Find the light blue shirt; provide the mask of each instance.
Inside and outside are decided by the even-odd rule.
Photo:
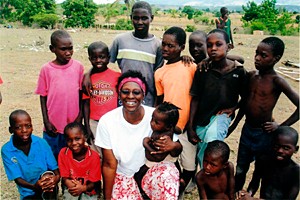
[[[32,141],[28,156],[24,154],[24,152],[16,148],[13,144],[13,136],[11,136],[10,141],[3,145],[1,150],[1,154],[6,174],[9,181],[15,180],[17,178],[21,178],[31,184],[35,184],[38,180],[43,172],[49,170],[53,170],[58,169],[57,161],[55,159],[51,150],[51,149],[45,140],[37,136],[31,135]],[[36,194],[33,190],[26,188],[17,185],[21,198],[22,199],[27,196]]]

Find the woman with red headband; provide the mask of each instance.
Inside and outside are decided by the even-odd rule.
[[[130,70],[122,74],[118,80],[117,89],[120,101],[122,106],[115,109],[103,115],[98,124],[95,143],[97,146],[101,147],[103,156],[102,161],[102,168],[104,188],[104,199],[142,199],[139,189],[134,179],[134,175],[145,162],[145,151],[143,145],[143,139],[151,135],[152,132],[150,124],[154,108],[142,104],[142,103],[147,92],[147,86],[145,78],[141,74],[140,72]],[[160,149],[164,149],[165,152],[178,149],[180,151],[182,146],[177,142],[173,142],[169,137],[156,141],[155,145]],[[153,184],[158,184],[154,179]],[[160,179],[160,185],[162,180]]]

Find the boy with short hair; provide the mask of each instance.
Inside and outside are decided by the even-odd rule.
[[[153,106],[155,102],[156,95],[154,81],[154,74],[155,70],[163,65],[163,59],[160,48],[161,43],[159,39],[154,36],[155,35],[149,33],[150,24],[154,17],[150,4],[144,1],[137,1],[132,7],[131,14],[130,16],[134,27],[134,31],[121,34],[116,37],[110,49],[110,62],[114,63],[116,60],[122,73],[123,73],[129,70],[135,70],[140,71],[145,78],[149,87],[149,91],[144,100],[145,100],[144,104],[149,106]]]
[[[61,30],[55,30],[51,36],[51,44],[49,47],[51,51],[56,56],[55,60],[49,62],[44,64],[40,72],[37,87],[35,93],[40,95],[40,100],[44,126],[43,138],[47,141],[51,148],[56,159],[61,148],[66,146],[65,140],[63,134],[64,127],[69,123],[75,121],[81,121],[82,118],[80,104],[81,99],[80,95],[81,85],[83,77],[84,68],[80,62],[72,59],[73,51],[73,44],[72,39],[68,32]]]
[[[60,179],[57,163],[53,155],[49,146],[45,140],[34,135],[32,135],[33,127],[32,128],[31,118],[27,112],[23,110],[15,110],[10,114],[9,119],[10,126],[8,131],[12,134],[10,141],[3,145],[1,150],[1,154],[5,170],[9,181],[14,180],[17,185],[21,200],[22,199],[41,199],[47,196],[53,199],[57,199],[57,185]]]
[[[226,7],[222,7],[220,10],[221,16],[222,17],[220,17],[215,20],[216,24],[216,28],[221,29],[222,29],[228,34],[229,38],[229,39],[231,42],[230,46],[233,50],[234,46],[232,34],[231,27],[231,20],[229,18],[229,12],[227,8]]]
[[[238,123],[242,118],[244,114],[246,117],[245,123],[243,127],[239,145],[235,178],[236,184],[235,192],[240,191],[243,187],[248,169],[249,169],[250,163],[271,148],[272,131],[276,130],[279,126],[277,122],[273,119],[272,113],[281,93],[284,93],[297,108],[293,114],[286,120],[279,125],[282,126],[290,126],[299,120],[299,96],[289,85],[284,78],[277,74],[273,66],[279,61],[283,54],[284,50],[284,44],[282,40],[276,37],[267,37],[260,42],[256,50],[255,59],[255,63],[256,71],[249,72],[249,80],[246,89],[244,98],[242,98],[238,114],[228,131],[228,135],[235,129]]]
[[[60,172],[62,178],[62,182],[63,192],[64,199],[80,199],[97,200],[99,193],[101,181],[101,170],[100,159],[99,154],[95,151],[89,148],[85,143],[86,141],[84,132],[84,128],[81,123],[74,122],[67,125],[64,130],[64,135],[66,139],[67,146],[62,149],[59,154],[58,161]]]
[[[190,66],[186,67],[182,61],[180,56],[185,47],[186,37],[185,31],[179,27],[171,27],[163,34],[162,47],[162,52],[164,59],[168,62],[161,68],[157,69],[154,75],[155,77],[155,83],[157,94],[157,100],[156,104],[158,105],[164,101],[170,102],[180,108],[179,113],[179,118],[177,126],[182,132],[182,134],[178,136],[183,148],[183,150],[180,156],[181,162],[183,169],[180,182],[181,182],[180,193],[183,192],[186,186],[189,182],[194,174],[196,169],[195,161],[196,155],[196,146],[192,144],[188,141],[187,134],[185,130],[185,127],[189,118],[191,97],[189,92],[196,69],[196,64],[191,64]]]
[[[217,140],[213,140],[215,141],[209,142],[205,150],[203,162],[203,168],[197,173],[196,177],[196,181],[200,197],[200,199],[229,199],[234,200],[234,167],[232,162],[228,161],[230,153],[229,146],[225,142]]]
[[[254,196],[259,187],[261,180],[260,197],[262,199],[296,199],[299,192],[299,165],[291,159],[292,155],[298,151],[299,147],[297,144],[298,140],[298,134],[296,130],[291,127],[287,126],[280,126],[277,130],[272,133],[273,137],[273,150],[271,156],[267,155],[257,160],[255,164],[255,170],[251,181],[247,190],[250,194],[250,195]]]
[[[109,60],[109,51],[107,45],[101,41],[97,41],[99,42],[94,42],[89,45],[88,50],[89,59],[93,67],[92,67],[90,75],[92,87],[88,97],[88,95],[83,94],[83,108],[84,122],[88,138],[88,142],[90,143],[92,149],[100,153],[100,149],[94,144],[95,135],[99,119],[106,113],[111,110],[117,107],[118,101],[118,96],[116,90],[117,79],[121,74],[112,70],[107,67]]]

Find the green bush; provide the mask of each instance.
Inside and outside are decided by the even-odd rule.
[[[194,32],[197,28],[193,25],[187,25],[185,31],[188,32]]]
[[[35,23],[39,25],[39,27],[44,28],[48,28],[46,29],[50,28],[53,29],[55,25],[59,20],[59,17],[55,14],[37,14],[32,17],[34,23]]]
[[[116,22],[115,29],[118,30],[133,30],[133,26],[131,22],[131,20],[122,19],[118,19]]]
[[[255,30],[262,30],[260,31],[266,30],[266,26],[263,22],[259,21],[253,21],[250,26],[252,31]]]

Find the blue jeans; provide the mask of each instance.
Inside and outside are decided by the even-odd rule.
[[[258,157],[269,152],[271,148],[272,134],[270,133],[265,132],[262,128],[254,128],[249,125],[250,124],[245,123],[243,127],[242,132],[240,139],[238,150],[237,162],[235,178],[235,191],[238,191],[242,189],[244,185],[246,177],[247,172],[248,172],[251,161],[252,162]]]
[[[44,130],[43,135],[43,137],[47,142],[51,148],[52,151],[54,156],[55,156],[56,160],[58,160],[58,155],[60,151],[63,147],[66,147],[66,142],[64,134],[58,133],[56,137],[53,137],[49,136]]]
[[[231,117],[228,117],[227,114],[222,114],[220,115],[215,115],[211,117],[210,122],[207,126],[203,127],[199,126],[196,127],[196,130],[197,136],[203,141],[198,143],[198,150],[197,159],[199,163],[201,168],[203,167],[203,160],[204,152],[207,146],[208,142],[219,140],[223,141],[227,135],[229,126],[231,122]]]

